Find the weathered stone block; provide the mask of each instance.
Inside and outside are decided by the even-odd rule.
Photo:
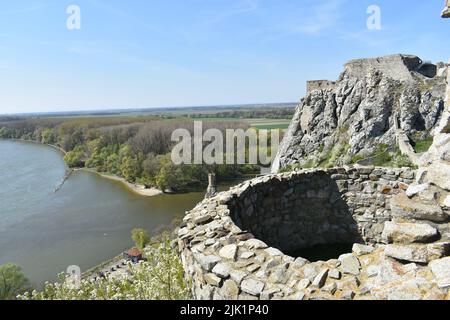
[[[385,223],[384,229],[382,235],[383,239],[390,243],[401,243],[405,244],[412,243],[420,243],[429,242],[435,240],[438,236],[438,230],[430,225],[422,223],[401,223],[389,221]]]
[[[394,258],[398,260],[405,261],[421,263],[428,263],[428,254],[426,245],[407,245],[409,246],[403,245],[388,245],[385,249],[385,255]]]
[[[341,262],[341,266],[340,267],[344,273],[352,274],[355,275],[359,275],[360,271],[361,265],[359,261],[356,257],[351,254],[344,254],[339,257],[339,261]]]
[[[242,291],[246,293],[250,294],[254,296],[258,296],[260,295],[264,288],[264,283],[258,280],[252,279],[246,279],[242,281],[241,286]]]
[[[410,219],[425,220],[436,222],[445,222],[448,218],[447,214],[445,214],[439,205],[427,205],[420,202],[409,199],[405,193],[399,193],[391,198],[390,205],[392,213],[394,217],[398,217]]]
[[[436,278],[438,285],[441,288],[449,288],[450,286],[450,257],[448,257],[441,259],[432,261],[430,264],[431,269],[433,273]]]

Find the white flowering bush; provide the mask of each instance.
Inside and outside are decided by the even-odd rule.
[[[175,250],[170,247],[170,238],[165,235],[159,243],[145,248],[145,255],[148,261],[143,261],[137,264],[128,264],[128,275],[123,277],[112,277],[102,278],[94,281],[82,280],[78,288],[73,288],[66,279],[65,275],[60,275],[60,282],[56,283],[46,283],[41,291],[35,290],[18,296],[17,299],[30,300],[185,300],[190,299],[190,291],[189,286],[184,279],[181,261]]]

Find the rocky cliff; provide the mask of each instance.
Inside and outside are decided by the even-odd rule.
[[[434,64],[422,61],[419,57],[410,55],[393,55],[378,58],[353,60],[345,64],[345,69],[336,82],[328,81],[309,81],[307,94],[298,105],[294,117],[282,143],[272,168],[274,172],[294,164],[302,167],[329,166],[348,164],[371,157],[379,152],[381,146],[395,152],[400,131],[412,140],[419,141],[433,135],[443,113],[446,84],[447,64],[442,63]]]

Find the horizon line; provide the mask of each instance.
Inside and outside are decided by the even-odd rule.
[[[290,101],[292,102],[266,102],[234,104],[201,105],[193,105],[171,106],[162,106],[140,107],[122,107],[106,109],[87,109],[85,110],[75,109],[64,111],[63,110],[57,111],[43,111],[29,112],[7,113],[0,113],[0,117],[3,116],[19,116],[42,115],[60,115],[71,114],[73,115],[84,114],[88,115],[94,113],[99,113],[106,114],[110,113],[115,114],[122,112],[126,112],[133,113],[131,112],[149,111],[181,109],[198,108],[196,109],[213,108],[222,108],[220,107],[229,108],[260,106],[280,105],[289,104],[298,104],[298,102]]]

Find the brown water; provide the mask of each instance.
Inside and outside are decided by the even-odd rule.
[[[154,234],[162,227],[169,225],[174,218],[181,216],[203,198],[205,191],[175,195],[163,195],[152,197],[142,197],[131,192],[119,182],[112,181],[91,173],[81,171],[75,172],[58,192],[54,194],[54,189],[61,181],[66,169],[60,153],[55,149],[37,144],[7,141],[0,141],[0,264],[7,262],[19,264],[32,282],[38,285],[47,280],[55,280],[57,274],[66,269],[70,265],[77,265],[85,270],[113,257],[132,245],[130,233],[133,228],[142,227]]]

